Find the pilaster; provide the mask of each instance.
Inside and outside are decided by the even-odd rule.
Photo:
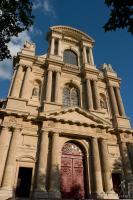
[[[30,80],[29,82],[30,77],[31,67],[30,66],[26,66],[26,69],[24,78],[22,86],[21,94],[21,98],[28,99],[29,91],[29,86]]]
[[[91,139],[92,149],[93,162],[94,172],[94,178],[95,190],[95,194],[97,198],[101,198],[100,197],[102,198],[104,193],[103,190],[102,176],[101,171],[100,158],[98,144],[97,138],[93,138]]]
[[[10,135],[8,127],[2,127],[1,133],[0,136],[0,186],[1,184],[2,178],[3,176],[5,164],[6,160],[9,147],[11,135]]]
[[[91,86],[90,79],[87,79],[86,82],[87,86],[86,84],[87,88],[87,97],[88,107],[89,109],[93,109],[93,103],[92,90]]]
[[[8,153],[7,157],[6,164],[3,177],[0,193],[0,197],[7,196],[9,199],[9,197],[13,197],[14,189],[14,180],[16,168],[15,167],[16,159],[16,155],[19,139],[20,133],[20,129],[18,128],[13,128],[13,130],[10,144]]]
[[[58,103],[59,103],[59,99],[60,89],[60,72],[58,71],[56,72],[55,85],[55,102]]]
[[[104,139],[100,139],[101,155],[101,161],[103,162],[101,162],[103,180],[104,188],[105,193],[107,194],[109,199],[117,199],[118,197],[118,195],[114,192],[113,188],[112,177],[111,173],[111,169],[109,161],[109,157],[107,145],[107,141]]]
[[[17,71],[16,70],[16,75],[15,75],[11,90],[10,96],[13,97],[14,97],[18,98],[20,93],[21,83],[22,85],[21,80],[21,78],[23,69],[22,65],[19,65]]]
[[[34,193],[34,197],[39,198],[44,198],[48,197],[48,195],[46,189],[46,184],[47,170],[48,148],[49,140],[48,136],[48,132],[44,130],[43,129],[40,133],[40,143],[39,154],[39,158],[37,174],[36,188]]]
[[[116,99],[113,86],[109,86],[109,91],[111,103],[112,111],[114,115],[119,115],[119,113]]]
[[[50,70],[48,70],[48,75],[47,82],[46,95],[46,101],[50,102],[51,101],[51,97],[52,85],[52,71]]]
[[[125,115],[125,111],[124,107],[120,93],[120,91],[118,87],[115,87],[115,92],[118,106],[120,115],[124,117],[127,115]]]
[[[52,138],[52,145],[51,160],[51,167],[50,180],[50,184],[49,195],[52,199],[52,197],[59,198],[60,198],[60,175],[59,170],[60,156],[58,144],[59,144],[59,134],[57,133],[53,133]]]

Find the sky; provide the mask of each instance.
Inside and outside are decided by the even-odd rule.
[[[132,128],[133,126],[133,108],[132,104],[133,100],[133,36],[125,30],[120,30],[113,32],[109,32],[105,33],[102,27],[106,23],[109,16],[109,10],[105,4],[104,5],[104,0],[53,0],[33,0],[33,13],[35,17],[34,23],[30,30],[24,32],[20,34],[18,38],[13,37],[11,41],[8,45],[10,49],[13,56],[22,48],[25,41],[33,41],[36,45],[36,54],[39,55],[46,54],[48,46],[46,39],[46,35],[48,31],[50,26],[59,25],[64,25],[73,27],[78,29],[86,33],[94,39],[95,43],[93,51],[95,65],[99,68],[101,64],[106,63],[111,64],[118,75],[122,80],[121,89],[121,93],[125,107],[126,113],[131,120]],[[8,91],[11,79],[12,73],[12,64],[11,60],[5,60],[2,62],[0,62],[0,98],[6,98]]]

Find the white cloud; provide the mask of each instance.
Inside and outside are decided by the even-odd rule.
[[[50,1],[51,0],[34,0],[33,7],[34,10],[41,9],[43,9],[44,13],[44,14],[48,15],[52,14],[55,18],[56,14],[55,16],[55,11],[53,6]]]
[[[25,31],[21,33],[17,36],[19,37],[12,37],[11,42],[9,42],[8,47],[10,51],[12,56],[18,55],[17,54],[23,46],[26,40],[27,41],[31,41],[30,35],[29,35],[28,31]],[[11,79],[12,71],[12,60],[8,59],[3,60],[5,61],[0,62],[0,78],[3,79]]]
[[[7,79],[7,80],[11,79],[12,71],[12,66],[11,68],[12,64],[12,61],[7,59],[5,59],[2,63],[1,61],[2,65],[0,65],[0,78],[3,79]]]
[[[35,35],[42,35],[42,31],[39,29],[33,26],[31,26],[29,30],[30,32],[31,33]]]
[[[42,2],[39,0],[35,0],[33,3],[33,10],[36,10],[42,7]]]

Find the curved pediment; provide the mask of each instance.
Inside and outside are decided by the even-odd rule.
[[[94,43],[94,39],[92,38],[87,34],[77,29],[67,26],[63,26],[59,25],[60,26],[54,26],[49,28],[53,31],[56,31],[68,36],[72,37],[76,39],[80,40],[84,39],[90,41],[88,42]]]
[[[87,112],[82,109],[78,107],[73,107],[75,108],[69,108],[60,110],[46,114],[46,118],[49,119],[57,121],[62,121],[62,122],[75,124],[84,125],[90,126],[91,125],[97,126],[110,127],[111,125],[112,124],[107,121],[93,114],[94,113]]]

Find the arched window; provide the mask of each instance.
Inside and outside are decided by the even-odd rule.
[[[79,106],[79,94],[78,90],[74,87],[65,87],[63,90],[63,106],[67,107],[72,106]]]
[[[106,98],[104,94],[100,94],[100,105],[101,109],[107,109],[107,107]]]
[[[74,65],[78,65],[78,61],[77,56],[73,51],[69,50],[65,50],[64,53],[63,58],[64,62],[70,64]]]

